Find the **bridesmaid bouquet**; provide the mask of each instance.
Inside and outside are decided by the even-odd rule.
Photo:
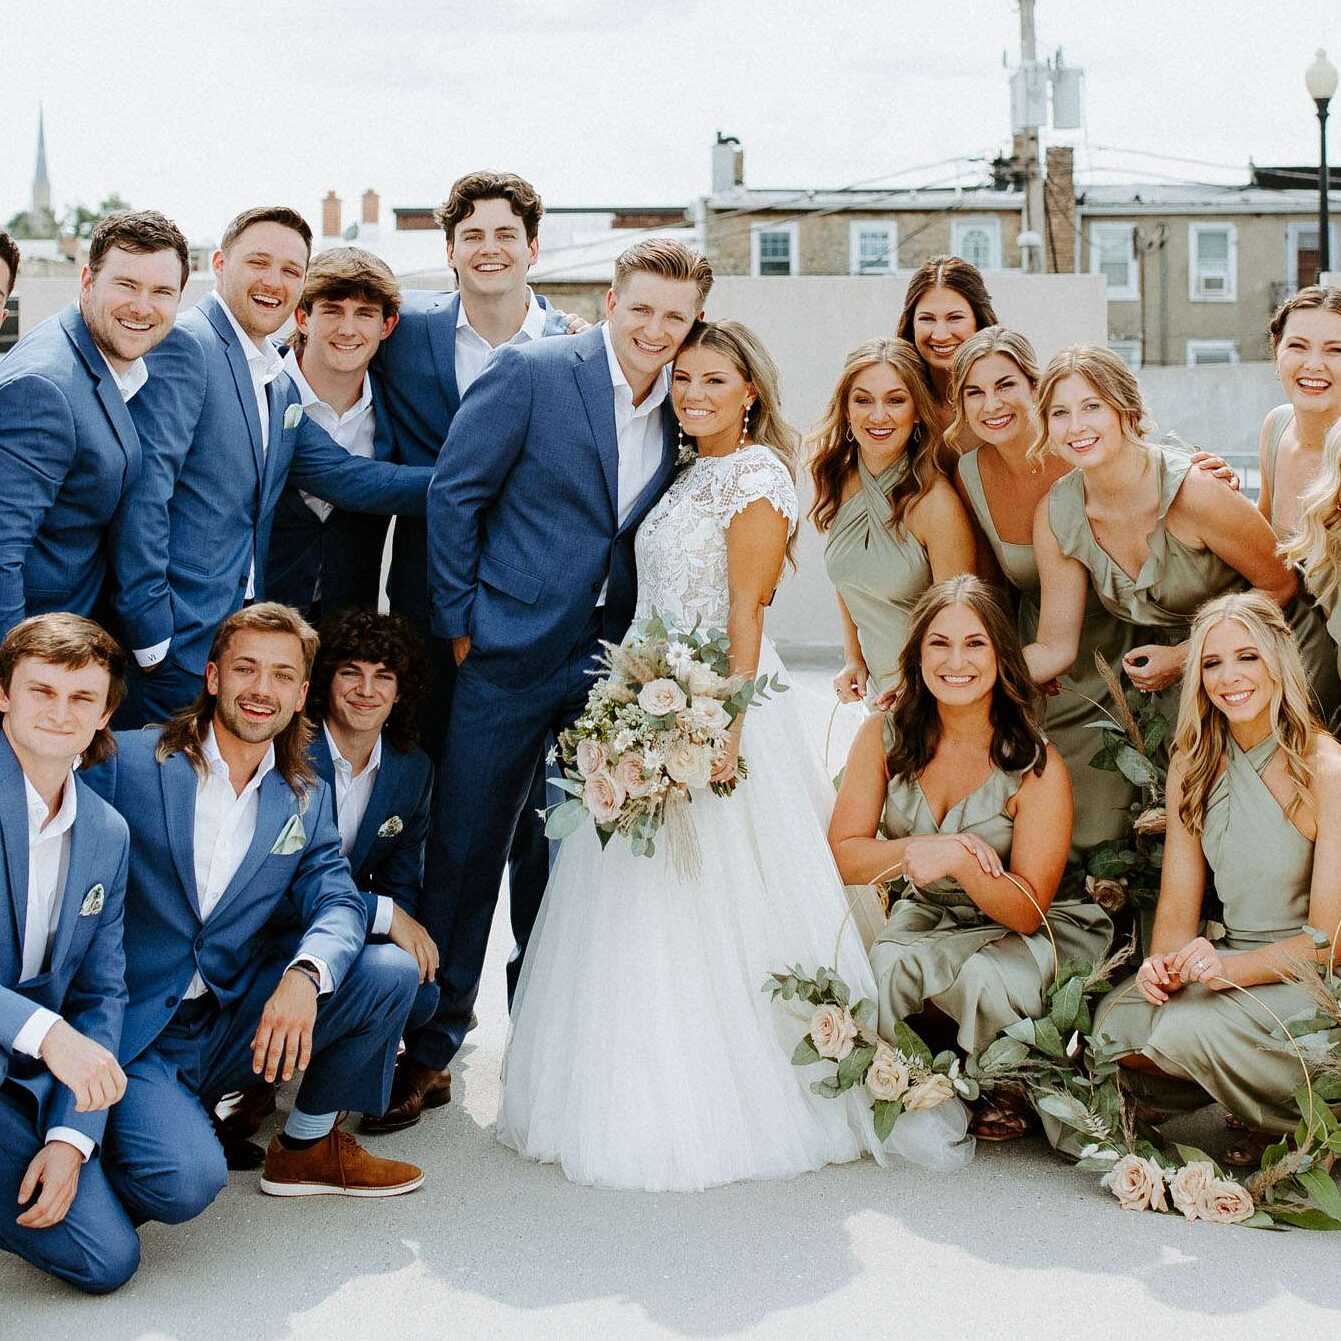
[[[696,875],[702,860],[688,809],[694,790],[710,787],[717,796],[729,796],[748,774],[746,759],[739,756],[732,777],[715,783],[711,773],[726,747],[733,722],[746,708],[788,688],[776,675],[745,678],[730,675],[727,634],[720,630],[673,631],[655,611],[620,645],[605,643],[601,660],[608,672],[592,688],[581,717],[560,735],[550,761],[561,760],[564,777],[550,781],[570,796],[548,812],[545,831],[550,838],[564,838],[590,818],[604,847],[615,834],[628,838],[636,855],[652,857],[658,832],[667,826],[672,859],[681,875]]]
[[[874,1130],[879,1140],[885,1142],[903,1113],[931,1109],[953,1099],[974,1100],[980,1091],[976,1080],[962,1073],[960,1059],[949,1049],[935,1057],[920,1036],[903,1021],[895,1025],[892,1044],[876,1033],[877,1004],[867,997],[851,1004],[848,985],[831,969],[821,967],[808,977],[800,966],[771,974],[763,988],[775,1000],[798,1000],[812,1007],[808,1030],[791,1055],[792,1064],[801,1068],[828,1061],[836,1066],[833,1073],[811,1083],[812,1093],[833,1099],[860,1085],[871,1102]]]

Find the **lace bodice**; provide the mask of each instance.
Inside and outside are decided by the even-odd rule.
[[[789,534],[795,530],[799,510],[794,486],[785,467],[767,446],[753,443],[724,457],[698,457],[682,471],[643,521],[635,538],[638,585],[637,619],[646,618],[654,609],[676,627],[690,628],[697,619],[706,627],[726,628],[728,608],[726,531],[732,519],[752,502],[763,498],[787,519]]]

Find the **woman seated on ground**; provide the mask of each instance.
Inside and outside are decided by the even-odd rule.
[[[1218,1102],[1250,1129],[1232,1143],[1226,1162],[1241,1166],[1255,1164],[1272,1135],[1292,1129],[1299,1117],[1291,1096],[1304,1080],[1294,1049],[1274,1035],[1273,1013],[1283,1021],[1312,1008],[1308,993],[1283,979],[1299,961],[1328,960],[1303,928],[1316,927],[1332,937],[1341,924],[1341,746],[1313,718],[1302,663],[1279,606],[1259,592],[1226,595],[1201,607],[1191,630],[1189,664],[1199,672],[1186,678],[1167,788],[1167,833],[1151,951],[1134,978],[1108,996],[1096,1012],[1096,1035],[1121,1061],[1141,1102],[1158,1117]],[[1223,909],[1225,938],[1212,944],[1200,932],[1208,862]]]
[[[953,1036],[965,1053],[979,1052],[1014,1020],[1039,1013],[1055,970],[1054,945],[1041,920],[1046,912],[1059,955],[1097,962],[1108,950],[1113,927],[1094,904],[1067,898],[1054,904],[1071,841],[1072,799],[1066,765],[1040,732],[1032,711],[1033,690],[1012,620],[988,585],[969,574],[933,585],[918,604],[901,661],[901,681],[892,710],[863,723],[850,754],[829,829],[830,844],[844,881],[852,885],[896,879],[900,895],[870,954],[877,981],[881,1033],[889,1038],[897,1021]],[[985,1139],[1008,1139],[1026,1132],[1031,1122],[1023,1095],[996,1093],[975,1118],[975,1134]]]
[[[841,702],[856,701],[890,687],[906,637],[910,610],[932,582],[973,569],[975,540],[966,509],[949,481],[939,413],[914,347],[902,339],[875,339],[849,353],[825,414],[811,441],[811,469],[815,498],[809,517],[825,536],[825,569],[834,586],[843,623],[845,663],[833,684]]]
[[[1030,671],[1041,685],[1068,671],[1076,659],[1090,585],[1111,614],[1156,635],[1125,654],[1123,670],[1137,690],[1165,694],[1161,707],[1171,722],[1176,714],[1191,618],[1201,603],[1226,591],[1259,587],[1283,605],[1296,593],[1297,581],[1275,552],[1276,539],[1269,524],[1248,500],[1198,468],[1187,452],[1144,440],[1150,426],[1136,378],[1114,353],[1094,345],[1061,350],[1049,363],[1038,387],[1041,434],[1030,454],[1039,462],[1049,450],[1075,469],[1055,483],[1035,515],[1034,545],[1041,583],[1041,610],[1036,641],[1025,649]]]

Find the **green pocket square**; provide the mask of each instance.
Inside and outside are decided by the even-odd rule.
[[[94,916],[100,913],[104,905],[104,886],[99,883],[91,887],[84,899],[79,910],[79,916]]]
[[[287,856],[302,850],[308,839],[300,815],[294,814],[288,820],[278,836],[270,851],[271,855]]]

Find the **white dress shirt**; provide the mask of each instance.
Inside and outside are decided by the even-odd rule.
[[[464,300],[460,301],[455,336],[455,372],[459,397],[463,395],[484,369],[495,348],[470,325]],[[532,291],[528,288],[528,309],[520,329],[505,344],[522,344],[543,337],[547,314]]]
[[[72,773],[64,782],[62,802],[58,812],[48,820],[48,807],[26,776],[24,780],[28,822],[28,868],[27,899],[20,983],[36,978],[47,968],[59,921],[68,868],[73,826],[77,816],[77,795]],[[57,1013],[39,1006],[20,1029],[13,1040],[13,1050],[38,1059],[47,1033],[61,1017]],[[46,1133],[46,1141],[63,1140],[76,1147],[86,1160],[92,1153],[95,1145],[85,1134],[69,1128],[53,1127]]]
[[[131,362],[124,372],[119,372],[113,367],[100,347],[99,352],[102,356],[122,397],[124,403],[128,403],[143,387],[149,379],[149,372],[144,358],[138,358]]]
[[[327,725],[323,722],[323,732],[333,765],[337,827],[340,834],[342,855],[348,859],[351,855],[379,774],[382,755],[382,740],[379,734],[367,764],[358,774],[354,774],[350,761],[345,758]],[[385,935],[389,933],[395,902],[387,895],[378,895],[372,935]]]
[[[371,379],[365,371],[361,396],[343,415],[319,398],[303,374],[295,352],[291,347],[282,358],[282,366],[297,388],[304,411],[338,444],[352,455],[372,460],[374,453],[375,417],[373,407]],[[333,504],[300,490],[304,502],[323,523],[333,511]]]
[[[607,322],[601,324],[614,396],[614,417],[618,451],[617,519],[620,526],[624,523],[637,500],[657,472],[663,452],[662,409],[669,388],[668,371],[662,370],[641,403],[635,406],[631,388],[614,351]],[[605,604],[608,586],[608,579],[598,596],[597,607]]]

